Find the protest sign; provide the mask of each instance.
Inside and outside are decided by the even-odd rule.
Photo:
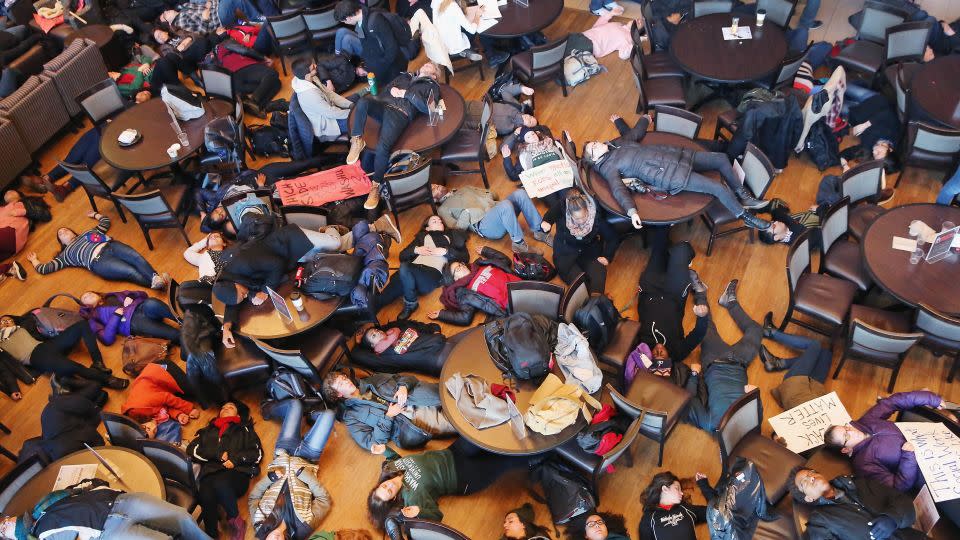
[[[844,425],[850,422],[851,418],[835,392],[826,395],[809,401],[773,417],[769,418],[769,422],[778,436],[786,440],[788,449],[798,453],[824,444],[823,434],[830,425]]]
[[[960,439],[942,423],[924,422],[897,422],[896,424],[908,442],[913,444],[917,462],[932,496],[936,503],[960,498]]]
[[[520,172],[521,183],[531,198],[543,197],[562,189],[571,187],[574,179],[572,167],[565,159],[549,162]]]
[[[341,166],[293,179],[278,181],[275,185],[278,193],[284,206],[302,205],[307,206],[320,206],[330,202],[347,199],[368,194],[372,183],[357,162],[353,164]]]

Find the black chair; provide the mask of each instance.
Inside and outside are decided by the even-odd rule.
[[[220,342],[216,346],[215,354],[218,369],[223,376],[230,390],[252,387],[262,388],[263,383],[269,378],[272,368],[269,358],[248,338],[235,333],[236,346],[232,348],[226,348]]]
[[[281,349],[257,340],[253,341],[265,354],[278,364],[294,370],[307,379],[317,384],[321,383],[324,376],[345,358],[349,360],[350,354],[344,335],[338,331],[330,328],[320,328],[310,332],[305,336],[298,336],[299,349]]]
[[[567,94],[566,82],[563,71],[564,55],[568,39],[565,37],[553,42],[533,47],[526,51],[513,56],[511,60],[512,69],[517,78],[526,85],[530,86],[550,80],[558,80],[562,88],[562,93],[565,98]]]
[[[445,69],[442,69],[445,83],[449,84],[449,80],[453,73],[474,69],[478,70],[481,82],[485,80],[485,75],[483,65],[483,59],[473,60],[466,56],[451,55],[450,60],[453,67],[453,72],[449,72]],[[477,40],[474,33],[468,36],[471,43],[471,48],[475,51],[480,49],[476,46]],[[490,51],[483,51],[489,56]]]
[[[924,304],[920,304],[917,309],[914,320],[914,328],[925,333],[919,344],[937,355],[952,354],[954,358],[953,365],[948,374],[947,382],[952,383],[954,378],[960,369],[960,319],[943,314]]]
[[[643,64],[644,70],[648,78],[653,79],[669,77],[682,78],[687,75],[675,62],[667,52],[655,52],[645,53],[642,43],[642,39],[644,31],[638,28],[637,25],[632,23],[630,27],[630,31],[633,44],[633,50],[632,54],[637,56],[639,62]],[[652,18],[646,19],[652,21]]]
[[[837,378],[848,358],[859,360],[875,365],[893,369],[887,388],[887,392],[892,392],[901,367],[909,350],[924,336],[922,332],[911,332],[912,327],[909,315],[903,313],[887,311],[866,306],[854,305],[850,311],[846,345],[842,356],[833,375],[833,379]]]
[[[841,174],[841,195],[849,198],[851,207],[848,219],[848,225],[851,235],[859,241],[871,223],[886,210],[873,202],[881,191],[883,164],[882,160],[874,160],[861,163]]]
[[[126,223],[126,218],[116,193],[130,178],[122,178],[120,171],[99,160],[92,170],[84,164],[71,164],[64,162],[60,162],[60,166],[70,173],[72,178],[80,182],[90,202],[91,207],[94,212],[99,212],[94,198],[101,198],[111,201],[114,205],[122,222]]]
[[[771,90],[782,87],[792,85],[795,77],[806,57],[809,50],[809,45],[805,50],[797,54],[789,55],[782,60],[780,65],[773,78],[765,82],[761,82],[761,85]]]
[[[171,228],[178,229],[187,245],[192,245],[186,233],[184,227],[189,214],[185,211],[188,203],[193,202],[187,196],[188,186],[182,185],[175,185],[148,192],[123,195],[117,194],[113,195],[125,208],[131,212],[139,225],[150,250],[154,248],[149,232],[154,229]]]
[[[662,466],[663,453],[666,440],[680,419],[685,418],[688,407],[693,396],[667,379],[641,370],[637,374],[626,396],[618,392],[608,383],[607,388],[614,402],[621,411],[640,421],[640,434],[658,443],[659,449],[657,467]]]
[[[143,429],[140,423],[130,417],[120,414],[115,413],[101,412],[100,415],[110,441],[111,445],[127,448],[141,453],[140,439],[147,439],[147,434]]]
[[[115,81],[111,79],[105,79],[91,87],[76,97],[77,102],[94,125],[98,125],[126,108],[126,103]]]
[[[490,189],[484,162],[489,159],[486,149],[486,142],[490,127],[490,117],[492,113],[492,107],[487,96],[485,99],[480,121],[480,129],[463,128],[458,131],[452,140],[442,146],[438,162],[446,167],[448,175],[480,174],[485,188]],[[467,170],[459,168],[458,164],[477,162],[477,168]]]
[[[188,513],[192,513],[198,505],[197,487],[192,462],[184,451],[178,447],[167,442],[151,439],[140,439],[139,443],[142,449],[141,451],[151,463],[155,465],[164,481],[167,502],[185,509]]]
[[[413,518],[413,519],[403,518],[402,529],[405,535],[408,540],[470,540],[467,536],[453,528],[439,522]]]
[[[236,101],[236,92],[233,85],[232,74],[225,69],[213,66],[206,66],[200,69],[201,80],[205,95],[209,97],[219,97],[231,102]]]
[[[312,36],[300,11],[298,10],[292,12],[271,17],[267,17],[267,25],[273,38],[277,53],[280,57],[283,74],[287,76],[286,63],[287,56],[307,51],[312,51]]]
[[[337,30],[340,26],[334,15],[334,10],[332,6],[330,7],[322,7],[307,9],[302,12],[302,16],[314,46],[320,48],[326,48],[334,42]]]
[[[30,480],[44,469],[50,463],[39,454],[35,454],[18,463],[0,479],[0,512],[2,512],[14,497],[23,487]]]
[[[235,230],[239,231],[243,216],[241,214],[242,209],[247,207],[244,203],[251,199],[256,199],[258,203],[266,207],[270,214],[274,213],[271,189],[259,189],[239,194],[222,200],[221,205],[225,210],[231,223]]]
[[[704,118],[700,115],[680,108],[663,105],[654,105],[654,131],[675,134],[688,138],[692,140],[696,139]]]
[[[285,223],[289,225],[296,225],[313,230],[317,230],[328,225],[328,210],[322,207],[293,205],[291,206],[281,205],[279,209]]]
[[[553,320],[557,320],[559,313],[561,300],[564,294],[564,287],[540,281],[516,281],[507,284],[508,300],[508,314],[518,313],[541,314]]]
[[[429,204],[434,215],[438,211],[432,195],[430,179],[431,165],[431,159],[426,159],[410,170],[394,175],[386,175],[384,184],[386,192],[386,201],[387,209],[393,214],[395,223],[400,223],[398,213],[425,204]],[[478,161],[482,165],[482,159]]]
[[[872,279],[866,269],[859,244],[847,240],[849,233],[848,219],[849,211],[849,199],[845,197],[825,211],[821,224],[821,233],[822,239],[820,253],[820,273],[826,273],[846,280],[856,284],[860,291],[867,291],[873,283]]]
[[[0,454],[14,462],[18,462],[18,456],[14,453],[9,450],[4,446],[0,444]],[[11,430],[4,424],[0,421],[0,431],[7,435],[11,434]],[[2,505],[0,505],[0,510],[2,510]]]
[[[638,54],[635,51],[630,60],[633,71],[634,81],[638,91],[638,101],[636,111],[638,115],[646,112],[652,107],[658,105],[666,105],[681,108],[686,108],[686,102],[682,79],[676,77],[648,78],[643,63]]]
[[[757,10],[762,9],[766,11],[766,19],[783,28],[788,28],[796,8],[796,2],[792,0],[757,0],[756,5]]]
[[[960,130],[938,127],[915,121],[910,121],[907,126],[906,143],[901,158],[904,169],[898,177],[895,187],[899,185],[907,167],[912,166],[949,172],[955,170],[960,159]]]
[[[695,0],[693,3],[693,17],[697,18],[708,15],[720,13],[730,13],[733,8],[733,4],[732,0]]]

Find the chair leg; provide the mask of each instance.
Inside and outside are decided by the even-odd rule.
[[[901,367],[905,359],[901,359],[899,363],[894,368],[890,380],[888,384],[887,391],[888,393],[892,393],[894,389]]]
[[[832,377],[834,380],[838,378],[839,373],[844,365],[847,358],[847,350],[845,349],[843,354]]]
[[[714,142],[719,140],[721,128],[721,124],[718,117],[716,123],[713,138]]]
[[[947,381],[948,383],[952,383],[956,375],[960,369],[960,351],[954,355],[954,360],[953,365],[951,369],[948,374]]]
[[[145,238],[146,242],[150,251],[154,250],[154,247],[149,233],[149,229],[146,228],[141,225],[141,229]]]
[[[287,76],[286,60],[285,55],[281,53],[280,55],[281,65],[284,77],[285,76]]]
[[[782,332],[787,326],[791,320],[793,309],[793,303],[791,302],[786,313],[783,318],[778,330]]]
[[[712,254],[712,250],[716,237],[715,233],[712,229],[711,231],[710,238],[709,237],[708,244],[706,254],[709,258]]]
[[[658,466],[658,467],[662,466],[663,455],[665,443],[665,440],[661,440],[659,444]]]
[[[489,189],[490,187],[485,169],[485,165],[481,157],[478,161],[479,171],[484,185],[486,189]]]
[[[565,79],[565,77],[562,73],[560,76],[560,80],[562,89],[562,95],[566,98],[568,94],[567,91],[567,87]]]
[[[123,223],[127,223],[127,218],[126,220],[125,214],[122,208],[122,206],[116,199],[112,199],[120,218]]]
[[[179,228],[180,232],[188,247],[192,244],[186,232],[185,231],[184,226],[181,225]]]

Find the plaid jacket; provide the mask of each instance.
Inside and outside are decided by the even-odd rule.
[[[172,25],[183,30],[203,34],[214,33],[221,25],[218,13],[218,6],[219,0],[211,0],[211,6],[208,20],[203,20],[203,13],[206,8],[204,4],[193,3],[191,2],[182,4],[179,8],[179,13],[173,20]]]

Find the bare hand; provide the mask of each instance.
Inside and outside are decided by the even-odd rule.
[[[420,511],[419,506],[409,506],[401,509],[403,515],[408,518],[414,518],[418,515]]]
[[[678,25],[680,23],[681,19],[681,14],[679,13],[673,13],[666,18],[667,21],[674,25]]]
[[[405,95],[405,90],[394,87],[390,90],[391,95],[396,98],[403,98]]]
[[[177,416],[177,420],[181,425],[185,425],[189,422],[190,418],[187,414],[182,413]]]
[[[251,303],[255,306],[261,305],[268,299],[268,295],[266,293],[261,291],[262,292],[257,292],[251,300]]]
[[[503,157],[510,157],[511,153],[509,146],[505,145],[504,144],[501,148],[501,153]]]
[[[613,123],[622,118],[621,116],[616,114],[612,114],[611,116],[610,114],[609,120]]]
[[[609,262],[607,258],[605,257],[598,257],[597,260],[600,264],[604,266],[608,266]]]
[[[694,304],[693,311],[696,316],[701,318],[707,316],[709,312],[708,306],[703,304]]]
[[[862,133],[872,125],[870,121],[866,121],[853,127],[852,130],[852,134],[859,137]]]
[[[131,305],[134,301],[134,299],[130,297],[126,297],[124,300],[124,304],[123,302],[124,307],[127,307]]]
[[[376,455],[380,455],[384,453],[386,449],[386,448],[385,444],[373,444],[370,449],[371,453]]]
[[[701,364],[697,363],[695,363],[690,365],[690,368],[693,373],[698,374],[701,372],[702,368]]]
[[[199,418],[200,414],[200,413],[199,409],[193,408],[188,415],[191,419],[195,419]]]
[[[233,469],[235,466],[233,462],[229,460],[223,462],[223,466],[227,469]]]
[[[543,232],[548,232],[551,230],[552,226],[551,224],[545,221],[542,221],[540,227]]]
[[[926,47],[923,56],[923,61],[926,62],[930,62],[934,60],[935,58],[935,54],[931,47],[927,46]]]
[[[707,475],[704,474],[699,471],[695,473],[695,480],[697,481],[704,480],[708,478]]]
[[[325,83],[325,87],[328,91],[333,92],[335,91],[334,85],[333,85],[332,81],[328,79]]]
[[[22,394],[19,392],[14,392],[10,394],[11,399],[15,401],[18,401],[22,399]]]
[[[634,213],[631,217],[631,221],[632,225],[635,229],[641,229],[642,227],[642,222],[638,214]]]
[[[622,15],[624,13],[624,9],[623,7],[619,5],[615,7],[610,11],[611,15],[616,16]]]
[[[226,461],[229,459],[228,454],[227,452],[223,452],[220,457],[221,461]]]
[[[268,66],[272,66],[273,64],[273,60],[270,58],[265,58],[264,61],[265,65]]]
[[[387,417],[392,418],[396,416],[402,412],[404,407],[396,403],[392,403],[388,408],[386,415]]]
[[[944,34],[948,36],[952,36],[955,35],[955,31],[953,29],[950,25],[950,24],[944,21],[941,21],[941,24]]]
[[[482,254],[483,246],[477,246],[475,249],[475,253],[479,256],[483,255]]]
[[[399,386],[393,397],[397,404],[401,406],[401,407],[405,406],[408,398],[408,391],[407,387],[403,386]]]
[[[141,64],[138,68],[138,72],[145,74],[149,73],[152,69],[152,66],[148,64]]]
[[[530,87],[525,86],[521,86],[521,93],[525,95],[530,96],[534,94],[534,89]]]
[[[40,262],[37,256],[36,252],[30,252],[26,257],[29,262],[33,265],[36,266],[40,264]]]
[[[910,441],[906,442],[902,445],[901,450],[905,452],[914,452],[915,450],[914,446]]]
[[[231,349],[235,347],[236,345],[234,337],[231,331],[227,330],[223,330],[222,342],[225,348]]]
[[[427,317],[431,320],[436,320],[439,316],[440,311],[439,310],[435,310],[435,311],[428,312]]]
[[[748,393],[758,388],[757,387],[757,386],[749,384],[745,385],[744,386],[744,392],[747,393]]]
[[[257,185],[260,186],[265,186],[267,182],[267,178],[265,174],[263,173],[258,173],[255,179]]]
[[[91,211],[87,213],[87,217],[91,218],[92,219],[96,219],[96,217],[98,214],[98,212],[92,211]]]

